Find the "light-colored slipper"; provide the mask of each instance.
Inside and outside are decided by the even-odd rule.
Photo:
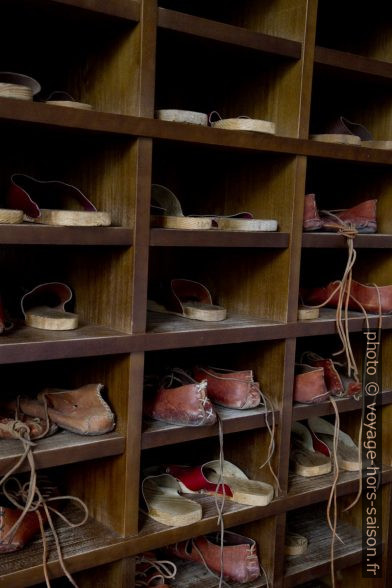
[[[331,471],[331,459],[316,449],[314,440],[311,433],[307,427],[298,422],[294,422],[292,426],[292,441],[290,455],[290,463],[292,471],[296,474],[305,477],[312,477],[325,474]]]
[[[72,330],[78,328],[78,315],[65,311],[65,304],[69,302],[72,298],[72,291],[66,284],[57,282],[52,282],[39,285],[34,288],[23,296],[21,300],[21,306],[25,319],[26,325],[36,328],[47,330]]]
[[[144,479],[142,483],[142,494],[147,507],[149,516],[155,520],[165,525],[178,527],[192,524],[202,519],[202,508],[198,503],[189,499],[182,497],[179,493],[181,489],[179,484],[173,476],[165,474],[154,476],[149,476]]]
[[[359,471],[360,467],[359,455],[359,451],[357,446],[349,435],[339,430],[338,435],[338,441],[337,456],[339,467],[345,470],[352,471]],[[332,455],[333,449],[334,426],[328,421],[319,417],[313,417],[308,420],[308,425],[312,432],[316,434],[319,439],[327,446]]]
[[[61,181],[42,181],[23,174],[14,174],[11,178],[11,182],[7,202],[10,208],[23,210],[25,221],[56,226],[109,226],[111,222],[110,213],[98,211],[92,203],[78,188]]]
[[[274,489],[270,484],[263,482],[251,480],[235,465],[227,461],[223,461],[222,478],[220,483],[220,460],[213,460],[201,466],[192,467],[176,466],[170,466],[166,469],[171,475],[175,476],[179,483],[183,493],[203,493],[211,495],[220,494],[225,494],[225,498],[241,504],[255,506],[264,506],[270,503],[274,495]],[[222,484],[225,486],[223,491]]]
[[[188,216],[184,216],[181,205],[179,201],[173,192],[164,186],[157,184],[152,184],[151,189],[152,211],[160,209],[163,214],[152,214],[151,219],[151,226],[169,229],[175,229],[202,230],[211,229],[212,225],[212,221],[211,217]]]
[[[294,556],[304,554],[307,552],[308,546],[308,541],[306,537],[294,532],[288,531],[286,534],[285,543],[285,547],[284,549],[285,555],[289,555]]]
[[[172,314],[195,320],[206,321],[221,321],[226,319],[227,313],[226,308],[213,304],[210,292],[205,286],[195,281],[183,279],[172,279],[170,285],[170,290],[163,295],[165,299],[163,303],[157,302],[153,300],[148,300],[148,310],[166,314]]]

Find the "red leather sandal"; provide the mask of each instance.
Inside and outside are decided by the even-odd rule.
[[[373,199],[365,201],[348,209],[333,210],[327,211],[318,211],[314,193],[305,195],[304,211],[303,228],[305,232],[321,230],[332,232],[337,232],[343,229],[352,227],[362,234],[376,233],[377,229],[376,213],[377,200]]]
[[[392,313],[392,285],[382,286],[369,286],[353,280],[351,283],[351,287],[348,305],[349,310],[361,311],[361,305],[367,313],[379,313],[379,305],[383,314]],[[338,303],[339,295],[339,281],[329,282],[325,287],[301,289],[301,296],[305,304],[312,305],[318,305],[323,304],[330,298],[326,306],[336,308]]]

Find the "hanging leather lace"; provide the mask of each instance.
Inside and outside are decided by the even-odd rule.
[[[152,580],[160,579],[162,582],[166,579],[170,580],[175,578],[177,571],[177,566],[172,562],[168,560],[154,560],[149,558],[144,554],[136,557],[136,577],[135,587],[137,588],[151,585]],[[156,575],[149,580],[146,573],[152,569],[156,570]],[[138,570],[137,566],[141,566],[143,570]]]

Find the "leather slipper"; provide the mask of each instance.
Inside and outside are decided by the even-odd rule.
[[[21,306],[23,314],[25,318],[26,325],[36,328],[47,330],[72,330],[78,328],[78,315],[65,311],[65,306],[72,298],[72,291],[66,284],[57,282],[52,282],[39,285],[34,288],[23,296],[21,300]]]
[[[227,313],[226,308],[213,304],[210,292],[205,286],[195,281],[184,279],[172,279],[168,291],[164,293],[165,300],[161,302],[157,302],[152,300],[148,300],[148,310],[166,314],[172,314],[190,319],[204,321],[221,321],[226,319]]]
[[[342,469],[349,471],[360,471],[360,466],[358,448],[349,435],[340,430],[338,432],[338,438],[337,457],[339,465]],[[319,417],[311,417],[308,421],[309,428],[328,448],[331,454],[333,450],[334,426],[328,421]]]
[[[169,229],[207,230],[212,228],[212,219],[195,216],[184,216],[181,205],[175,194],[170,190],[164,186],[157,184],[152,184],[151,189],[152,214],[151,219],[151,226]]]
[[[162,474],[155,476],[149,476],[144,479],[142,483],[142,494],[148,510],[148,515],[155,520],[165,525],[177,527],[182,526],[189,525],[202,519],[202,509],[199,503],[180,496],[181,487],[177,480],[172,476],[168,474]]]
[[[292,423],[290,459],[290,465],[293,472],[297,475],[304,477],[313,477],[329,473],[331,470],[331,459],[325,455],[329,453],[327,446],[323,447],[323,452],[319,451],[321,442],[306,426],[299,422]]]
[[[223,461],[223,472],[221,484],[219,478],[220,464],[219,460],[213,460],[201,466],[192,467],[171,465],[167,467],[167,472],[176,477],[181,487],[182,493],[203,493],[213,495],[217,493],[221,495],[224,493],[226,499],[242,504],[256,506],[264,506],[270,503],[274,495],[274,489],[270,484],[263,482],[251,480],[235,465],[227,461]]]
[[[12,174],[11,183],[8,194],[7,203],[10,208],[24,211],[24,221],[55,226],[109,226],[111,222],[110,213],[97,211],[96,207],[90,201],[78,188],[61,181],[42,181],[23,174]]]
[[[201,367],[196,366],[193,370],[194,377],[199,382],[206,381],[208,386],[208,396],[216,404],[229,408],[240,410],[254,408],[260,405],[261,399],[259,383],[254,381],[252,370],[246,370],[236,371],[219,368]]]

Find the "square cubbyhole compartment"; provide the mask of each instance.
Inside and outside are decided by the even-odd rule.
[[[77,101],[90,104],[94,110],[133,115],[137,115],[137,90],[139,82],[138,58],[140,38],[139,27],[132,20],[131,9],[125,18],[106,18],[91,11],[82,10],[73,4],[63,3],[35,2],[33,6],[26,2],[6,1],[3,13],[4,32],[0,42],[0,71],[15,72],[30,76],[37,80],[41,86],[41,91],[37,96],[37,100],[46,100],[53,91],[65,91]],[[73,114],[62,111],[58,118]]]
[[[128,379],[132,358],[127,354],[24,363],[0,366],[0,371],[4,387],[1,410],[2,416],[14,417],[13,404],[20,397],[20,408],[23,416],[23,408],[28,413],[28,401],[34,400],[41,391],[53,392],[78,390],[72,410],[68,406],[66,410],[53,407],[48,402],[49,416],[55,419],[59,416],[58,427],[54,434],[34,441],[33,456],[37,470],[56,467],[121,455],[125,449],[125,437],[127,429],[127,405]],[[97,413],[92,403],[98,392],[114,415],[114,428],[102,434],[88,434],[76,433],[77,429],[87,417],[87,410],[90,403],[92,417]],[[2,439],[0,446],[0,474],[4,475],[23,453],[23,445],[16,439]],[[30,471],[27,459],[21,465],[17,472]],[[37,401],[37,411],[40,403],[44,414],[44,400]],[[66,424],[67,419],[69,428],[62,427],[60,422]],[[76,405],[80,402],[80,412]]]
[[[290,0],[280,0],[273,3],[261,3],[256,0],[245,0],[239,3],[234,0],[220,0],[210,3],[191,0],[184,2],[180,0],[159,0],[158,4],[162,8],[180,12],[189,15],[247,29],[251,31],[271,35],[301,42],[304,34],[306,15],[306,3],[302,0],[294,5]],[[166,12],[161,16],[163,24],[168,17]]]
[[[229,248],[181,248],[167,247],[163,248],[152,248],[150,255],[149,280],[149,310],[157,309],[156,302],[164,309],[173,308],[166,301],[171,289],[171,280],[178,278],[195,281],[206,287],[210,293],[213,304],[227,310],[225,320],[208,319],[194,320],[180,316],[158,312],[151,313],[147,331],[158,332],[166,332],[180,330],[187,330],[191,331],[203,329],[216,330],[266,325],[286,320],[290,260],[287,250],[272,249],[267,252],[256,249],[247,249],[245,255],[243,250]],[[198,298],[190,294],[190,304]],[[223,316],[224,311],[218,309]]]
[[[392,204],[392,173],[389,166],[358,165],[350,162],[319,160],[310,158],[308,162],[306,184],[306,194],[315,193],[318,210],[337,210],[348,209],[368,200],[377,200],[376,210],[377,228],[377,234],[392,234],[392,226],[390,211]],[[354,247],[361,246],[362,241],[369,246],[377,241],[370,235],[359,235],[354,241]],[[303,237],[308,240],[307,234]]]
[[[264,486],[257,490],[253,484],[254,497],[245,480],[243,490],[239,495],[233,485],[233,499],[226,495],[223,506],[223,514],[227,515],[225,527],[236,523],[236,517],[234,513],[241,511],[255,511],[260,518],[268,517],[274,510],[275,505],[270,502],[275,494],[275,482],[268,466],[264,465],[268,452],[270,441],[270,433],[264,428],[223,435],[223,453],[225,461],[237,466],[249,479],[270,484],[270,489]],[[215,460],[219,461],[220,451],[220,445],[219,438],[211,438],[187,441],[168,446],[164,446],[143,451],[141,463],[141,482],[146,476],[163,474],[170,465],[198,467]],[[216,518],[218,514],[215,492],[209,495],[208,491],[200,493],[185,493],[184,496],[199,503],[202,508],[202,519],[197,528],[203,534],[202,528],[216,528]],[[148,516],[144,505],[141,509],[139,528],[139,534],[144,536],[153,533],[164,533],[168,527]],[[271,461],[271,465],[277,475],[279,473],[279,455],[276,451]],[[213,479],[215,475],[211,469],[204,472]],[[219,499],[218,506],[223,502]]]
[[[6,363],[23,359],[29,351],[34,359],[44,358],[53,359],[64,356],[102,354],[106,349],[109,354],[113,345],[116,352],[127,351],[127,347],[122,344],[125,332],[130,330],[131,312],[131,277],[124,277],[124,265],[132,267],[131,249],[122,247],[114,247],[24,246],[9,246],[1,247],[0,265],[7,279],[2,285],[1,294],[7,318],[15,325],[1,335],[0,342],[5,354],[1,360]],[[49,286],[46,295],[42,294],[37,311],[26,298],[25,311],[31,310],[34,320],[30,326],[25,326],[25,318],[22,311],[22,297],[39,286],[52,283],[61,283],[69,287],[70,291],[59,292],[57,286]],[[65,312],[77,314],[77,322],[71,321],[72,315],[50,315],[50,308],[57,308],[63,301],[65,305]],[[54,323],[59,318],[70,319],[67,323]],[[26,343],[27,347],[13,347],[19,343]],[[71,297],[66,302],[64,297]]]
[[[222,150],[218,149],[171,142],[156,141],[154,145],[153,158],[153,183],[164,185],[176,195],[181,204],[185,215],[230,215],[245,211],[251,213],[255,219],[275,219],[278,223],[278,232],[287,232],[291,231],[295,185],[296,161],[295,157],[269,154]],[[277,233],[267,233],[273,237]]]
[[[310,581],[330,574],[330,566],[332,534],[327,522],[327,501],[303,507],[288,513],[286,519],[286,534],[297,534],[307,539],[307,547],[306,552],[298,555],[286,555],[284,586],[290,588],[296,586],[303,586],[305,581]],[[362,555],[361,510],[360,502],[349,511],[344,513],[344,509],[355,500],[355,493],[346,495],[338,499],[337,533],[341,541],[335,536],[334,549],[334,555],[335,573],[342,569],[361,563]],[[306,499],[304,494],[304,505]]]
[[[242,116],[274,122],[276,135],[296,137],[300,110],[301,64],[299,60],[300,55],[293,56],[281,55],[254,50],[250,51],[238,46],[236,42],[224,43],[212,39],[202,39],[203,30],[200,26],[200,35],[196,36],[168,29],[159,29],[157,41],[157,62],[155,109],[176,109],[201,112],[207,114],[216,111],[219,115],[213,114],[211,120],[218,120],[219,116],[224,119]],[[245,135],[251,140],[252,135]],[[218,137],[219,129],[215,129]]]
[[[253,554],[257,557],[260,568],[260,575],[252,581],[234,581],[233,576],[228,580],[233,588],[260,588],[268,584],[264,574],[268,574],[268,581],[272,581],[276,530],[276,520],[273,516],[256,522],[236,527],[225,528],[225,544],[241,545],[245,543],[249,544],[249,551],[245,557],[252,559]],[[215,572],[215,577],[207,567],[201,562],[195,562],[183,560],[171,554],[163,548],[157,552],[157,558],[171,561],[177,566],[177,572],[174,579],[170,581],[172,588],[190,588],[194,587],[217,588],[219,584],[219,572]],[[219,531],[214,531],[205,534],[207,541],[217,546],[219,554],[219,546],[220,536]],[[231,567],[231,574],[237,572],[239,580],[245,563],[241,558],[235,568]],[[189,549],[194,542],[198,549],[200,539],[194,537],[189,540]],[[253,543],[248,543],[249,538]]]
[[[284,372],[284,362],[285,346],[284,341],[271,341],[234,345],[202,347],[147,353],[145,364],[146,382],[152,375],[158,382],[174,368],[178,368],[193,376],[195,366],[207,369],[223,369],[231,371],[252,370],[254,381],[259,383],[261,392],[267,399],[267,408],[260,397],[261,404],[254,408],[242,409],[227,408],[214,403],[214,409],[221,421],[223,434],[256,429],[264,429],[266,425],[266,414],[270,426],[279,424],[279,409],[282,404]],[[190,426],[175,425],[145,417],[143,426],[142,439],[142,449],[148,449],[165,445],[170,445],[186,440],[217,437],[219,430],[218,425]],[[174,380],[174,387],[182,385]],[[145,396],[150,392],[146,387]],[[205,394],[209,395],[208,386]],[[211,443],[217,442],[211,439]],[[224,377],[224,373],[219,374]]]
[[[392,62],[392,49],[390,41],[392,31],[391,8],[389,2],[382,2],[378,5],[378,9],[370,11],[367,3],[357,3],[353,11],[353,3],[347,2],[342,5],[336,0],[325,2],[320,2],[318,8],[316,42],[318,46],[325,47],[387,62]],[[363,35],[357,34],[361,30],[367,30],[369,34]]]
[[[90,135],[11,125],[2,127],[2,133],[7,145],[0,173],[0,206],[7,209],[7,197],[11,184],[11,177],[15,174],[23,174],[40,181],[48,181],[55,180],[67,183],[79,189],[92,203],[98,211],[110,213],[112,227],[125,227],[129,230],[133,225],[136,182],[125,182],[123,177],[135,177],[137,141],[121,137],[99,137]],[[47,206],[54,209],[82,210],[81,204],[74,198],[67,200],[60,192],[56,193],[54,188],[50,198],[46,195]],[[104,227],[83,227],[79,230],[88,232],[94,229],[98,235],[100,231],[112,233],[112,237],[96,238],[96,244],[116,244],[115,230]],[[125,232],[117,231],[122,236],[117,243],[130,244],[130,237],[126,243]],[[79,239],[68,238],[68,242],[77,244]],[[39,198],[40,194],[35,183],[34,190]],[[38,237],[33,243],[46,242]],[[85,243],[94,245],[94,238]],[[23,244],[23,239],[12,242]],[[31,226],[31,223],[25,223],[24,227]],[[83,238],[79,242],[83,244]]]
[[[392,94],[390,81],[391,75],[390,71],[391,65],[385,66],[389,72],[383,75],[366,77],[360,69],[347,72],[347,69],[339,69],[339,57],[336,57],[336,67],[325,68],[316,64],[313,80],[310,121],[310,135],[330,133],[331,126],[338,122],[341,116],[353,123],[360,124],[366,127],[370,134],[369,138],[379,141],[387,141],[392,140]],[[379,149],[380,154],[385,153],[385,149]],[[356,147],[360,149],[364,147],[359,143]],[[373,147],[372,143],[364,146]]]

